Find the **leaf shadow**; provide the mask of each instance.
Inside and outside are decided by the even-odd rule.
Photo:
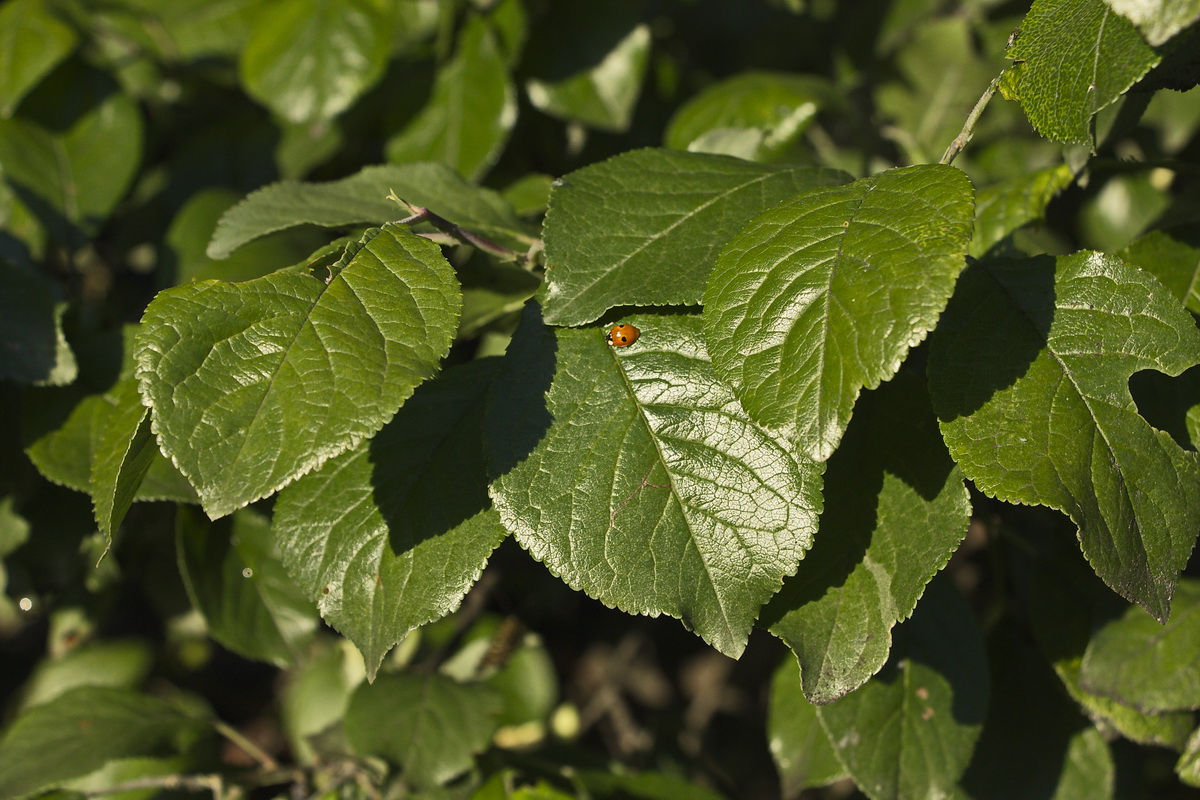
[[[444,370],[438,377],[421,384],[388,424],[368,444],[373,501],[387,525],[390,548],[394,555],[406,554],[423,542],[448,533],[490,507],[482,441],[485,396],[500,367],[500,359],[484,359]]]
[[[997,393],[1009,387],[1026,374],[1046,345],[1054,317],[1056,299],[1055,284],[1056,260],[1053,256],[1042,255],[1028,258],[972,261],[964,271],[932,337],[929,376],[937,417],[944,422],[969,416],[980,409]]]
[[[504,358],[504,370],[489,392],[484,427],[489,480],[494,481],[512,470],[529,456],[549,431],[553,418],[547,403],[547,397],[557,366],[558,341],[542,320],[540,305],[535,299],[526,304],[519,324]]]

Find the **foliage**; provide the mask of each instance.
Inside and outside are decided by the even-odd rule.
[[[0,746],[0,798],[190,792],[341,798],[871,797],[1042,798],[1173,797],[1200,785],[1200,573],[1189,563],[1200,528],[1200,143],[1199,2],[710,0],[227,0],[9,0],[0,10],[0,397],[9,422],[0,438],[0,652],[6,716]],[[605,339],[617,322],[638,329],[631,344]]]

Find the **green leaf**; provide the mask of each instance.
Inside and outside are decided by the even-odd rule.
[[[306,224],[337,228],[359,224],[378,224],[407,216],[407,212],[386,197],[392,191],[409,202],[425,207],[467,229],[504,242],[527,237],[524,226],[507,203],[496,192],[472,186],[447,166],[440,164],[407,164],[403,165],[367,167],[348,179],[327,183],[279,182],[254,192],[222,216],[208,248],[209,258],[223,259],[240,246],[266,234]]]
[[[21,100],[36,84],[71,52],[78,39],[73,29],[59,20],[47,7],[45,0],[12,0],[0,9],[0,118],[10,118]]]
[[[1005,96],[1020,103],[1030,121],[1040,134],[1055,141],[1093,145],[1090,121],[1096,113],[1111,104],[1160,61],[1160,57],[1142,38],[1130,22],[1110,9],[1103,0],[1036,0],[1020,26],[1020,33],[1006,54],[1014,63],[1000,86]]]
[[[346,109],[368,88],[382,76],[391,47],[391,20],[380,4],[365,0],[285,0],[271,4],[271,11],[258,17],[241,57],[240,75],[247,92],[286,120],[296,123],[328,120]]]
[[[718,377],[729,383],[751,418],[790,437],[807,456],[823,462],[837,447],[861,388],[874,388],[894,374],[910,348],[922,340],[935,324],[961,271],[971,234],[973,210],[971,185],[963,173],[949,166],[927,165],[884,172],[841,187],[815,190],[765,212],[746,225],[719,256],[704,294],[706,339]]]
[[[403,775],[412,785],[427,787],[445,783],[471,767],[473,755],[486,747],[496,726],[493,716],[500,705],[495,693],[484,685],[458,683],[440,674],[433,673],[422,675],[383,674],[372,684],[362,684],[352,696],[344,724],[349,743],[359,754],[380,756],[403,767]]]
[[[1042,218],[1050,201],[1073,182],[1074,176],[1069,166],[1062,164],[1057,166],[1015,176],[979,191],[976,203],[976,218],[974,235],[968,253],[976,257],[983,257],[990,249],[1017,230]]]
[[[622,132],[630,127],[649,57],[651,36],[650,27],[641,21],[643,6],[635,0],[612,0],[599,4],[585,0],[560,0],[550,6],[528,48],[526,93],[534,107],[550,115],[605,131]]]
[[[192,508],[179,507],[176,520],[176,547],[180,571],[193,606],[206,620],[209,634],[227,648],[244,656],[285,667],[296,663],[318,625],[316,608],[285,572],[277,544],[273,539],[270,520],[249,509],[241,509],[228,520],[212,523]]]
[[[56,658],[48,658],[41,661],[22,689],[19,708],[26,709],[48,702],[69,691],[81,686],[103,686],[133,689],[143,682],[152,668],[154,656],[149,641],[140,639],[86,642]]]
[[[318,637],[309,650],[308,657],[297,667],[290,671],[288,679],[281,692],[281,713],[284,731],[298,762],[305,764],[314,764],[318,756],[309,740],[343,720],[353,691],[366,678],[361,657],[348,640],[337,637]]]
[[[1200,457],[1180,449],[1166,433],[1152,429],[1137,413],[1127,383],[1132,372],[1149,369],[1176,375],[1200,361],[1200,333],[1190,317],[1154,278],[1114,257],[1085,252],[1066,257],[982,262],[967,269],[931,343],[929,370],[931,394],[947,445],[958,464],[982,491],[1010,502],[1045,505],[1064,511],[1076,524],[1085,556],[1107,585],[1164,621],[1169,615],[1171,592],[1200,532]]]
[[[1108,7],[1134,24],[1144,36],[1150,45],[1157,46],[1162,45],[1181,31],[1200,19],[1200,0],[1104,0]]]
[[[602,330],[547,330],[531,305],[509,348],[506,371],[494,388],[486,423],[493,498],[505,525],[531,554],[571,586],[626,612],[677,617],[719,651],[735,657],[742,652],[758,611],[809,549],[820,506],[820,468],[747,419],[729,390],[714,376],[700,337],[700,319],[693,316],[640,316],[627,319],[642,330],[636,344],[620,349],[607,346]]]
[[[911,619],[896,629],[894,653],[886,668],[856,692],[816,709],[838,758],[859,787],[871,798],[939,797],[951,793],[970,759],[983,722],[988,692],[987,664],[978,626],[962,596],[945,580],[932,582]]]
[[[429,161],[445,163],[467,178],[476,179],[494,164],[515,124],[517,116],[516,92],[509,78],[505,58],[492,27],[484,17],[471,17],[459,36],[458,48],[453,60],[439,69],[429,103],[406,127],[386,142],[387,159],[394,163]]]
[[[360,244],[350,246],[328,284],[300,266],[236,285],[209,280],[161,292],[148,306],[136,348],[137,373],[162,448],[195,487],[208,514],[216,518],[269,494],[375,433],[422,381],[435,374],[456,330],[462,300],[453,272],[436,245],[397,226],[369,230]]]
[[[0,122],[0,158],[6,183],[55,239],[74,248],[95,234],[130,185],[141,161],[143,123],[133,97],[117,92],[110,76],[72,63],[56,70],[23,102],[20,115]]]
[[[96,521],[109,544],[134,500],[149,469],[161,455],[157,448],[151,428],[149,409],[142,404],[136,380],[123,380],[115,387],[112,410],[100,431],[92,452],[90,483]]]
[[[720,156],[648,149],[630,152],[569,174],[555,184],[545,225],[546,272],[545,314],[547,322],[558,325],[578,325],[596,320],[609,308],[624,305],[698,304],[720,249],[750,219],[781,201],[811,189],[845,182],[849,177],[835,170],[801,167],[770,167]]]
[[[1130,244],[1119,253],[1121,257],[1155,275],[1173,295],[1195,314],[1200,315],[1200,244],[1194,232],[1186,230],[1168,232],[1156,229]]]
[[[1200,708],[1200,663],[1195,656],[1200,650],[1200,580],[1184,579],[1178,586],[1173,598],[1174,612],[1170,620],[1163,625],[1133,606],[1118,619],[1103,625],[1094,635],[1083,658],[1080,670],[1080,684],[1089,691],[1106,696],[1145,711],[1165,711]]]
[[[962,473],[953,464],[940,437],[922,379],[904,373],[865,396],[841,446],[828,463],[825,479],[825,506],[813,550],[767,607],[759,624],[783,640],[797,655],[805,697],[817,704],[830,702],[857,688],[882,668],[888,657],[893,626],[909,616],[932,576],[945,565],[965,535],[970,507]]]
[[[195,741],[206,726],[204,722],[189,717],[164,701],[127,690],[103,687],[80,687],[26,711],[12,724],[0,746],[0,764],[7,765],[0,772],[0,798],[20,797],[47,789],[100,768],[114,759],[179,752]]]
[[[55,287],[39,274],[22,269],[0,257],[0,378],[33,385],[64,385],[74,381],[78,372],[77,363],[62,331],[62,318],[66,305],[57,301]]]
[[[1080,667],[1091,636],[1101,623],[1119,613],[1124,602],[1111,593],[1089,568],[1076,547],[1056,536],[1042,541],[1034,569],[1028,610],[1031,626],[1041,650],[1051,663],[1067,691],[1090,717],[1114,728],[1127,738],[1140,743],[1181,749],[1194,725],[1190,710],[1160,713],[1138,709],[1125,702],[1093,693],[1080,684]]]
[[[1176,764],[1175,769],[1181,781],[1188,786],[1200,788],[1200,728],[1197,728],[1188,741]]]
[[[495,513],[489,510],[482,447],[483,401],[500,365],[488,359],[452,369],[420,387],[393,418],[371,441],[362,443],[296,482],[281,494],[276,507],[276,529],[287,568],[310,598],[316,601],[325,620],[354,643],[363,654],[368,675],[373,677],[386,653],[413,629],[454,611],[482,571],[491,552],[507,536]]]
[[[769,747],[781,780],[783,797],[796,797],[804,788],[824,786],[849,776],[839,763],[819,720],[816,709],[805,697],[799,672],[793,659],[785,658],[775,672],[771,684],[768,730]]]
[[[307,260],[317,250],[329,242],[326,231],[305,226],[292,227],[252,240],[219,262],[208,257],[206,249],[220,218],[242,198],[239,194],[228,189],[210,188],[198,192],[190,198],[173,218],[167,231],[158,272],[162,276],[161,287],[208,279],[231,281],[250,280]]]
[[[672,118],[665,135],[665,145],[673,149],[724,154],[756,161],[771,161],[783,156],[805,131],[820,109],[828,103],[833,94],[830,85],[815,77],[781,73],[749,71],[734,75],[707,88],[681,106]],[[716,147],[719,141],[737,133],[745,133],[748,146],[732,150]]]

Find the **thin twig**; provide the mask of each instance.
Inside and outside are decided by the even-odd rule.
[[[999,82],[1003,72],[991,81],[989,85],[968,116],[960,133],[955,138],[945,152],[939,163],[949,165],[958,154],[962,151],[973,136],[976,123],[992,97],[998,89]]]
[[[222,777],[216,774],[202,775],[185,775],[172,774],[168,775],[142,777],[116,783],[101,789],[79,790],[84,797],[99,797],[132,791],[151,789],[182,790],[195,792],[208,791],[219,800],[223,795]]]
[[[279,769],[278,763],[269,755],[237,730],[220,720],[213,720],[213,725],[216,730],[239,747],[256,761],[265,769],[271,771]]]

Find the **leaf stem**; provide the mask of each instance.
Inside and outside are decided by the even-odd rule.
[[[1003,72],[992,80],[968,116],[961,131],[955,138],[945,152],[939,163],[949,165],[965,147],[970,141],[973,136],[976,123],[984,110],[997,90],[1000,79],[1004,74]]]
[[[428,222],[450,237],[452,241],[474,246],[499,258],[516,261],[523,264],[529,261],[540,243],[535,243],[528,253],[521,253],[498,244],[480,235],[467,230],[456,224],[439,216],[427,208],[415,205],[397,196],[393,190],[387,198],[398,203],[409,211],[410,215],[397,223],[410,225],[422,222]],[[430,236],[430,238],[442,244],[446,239]]]

